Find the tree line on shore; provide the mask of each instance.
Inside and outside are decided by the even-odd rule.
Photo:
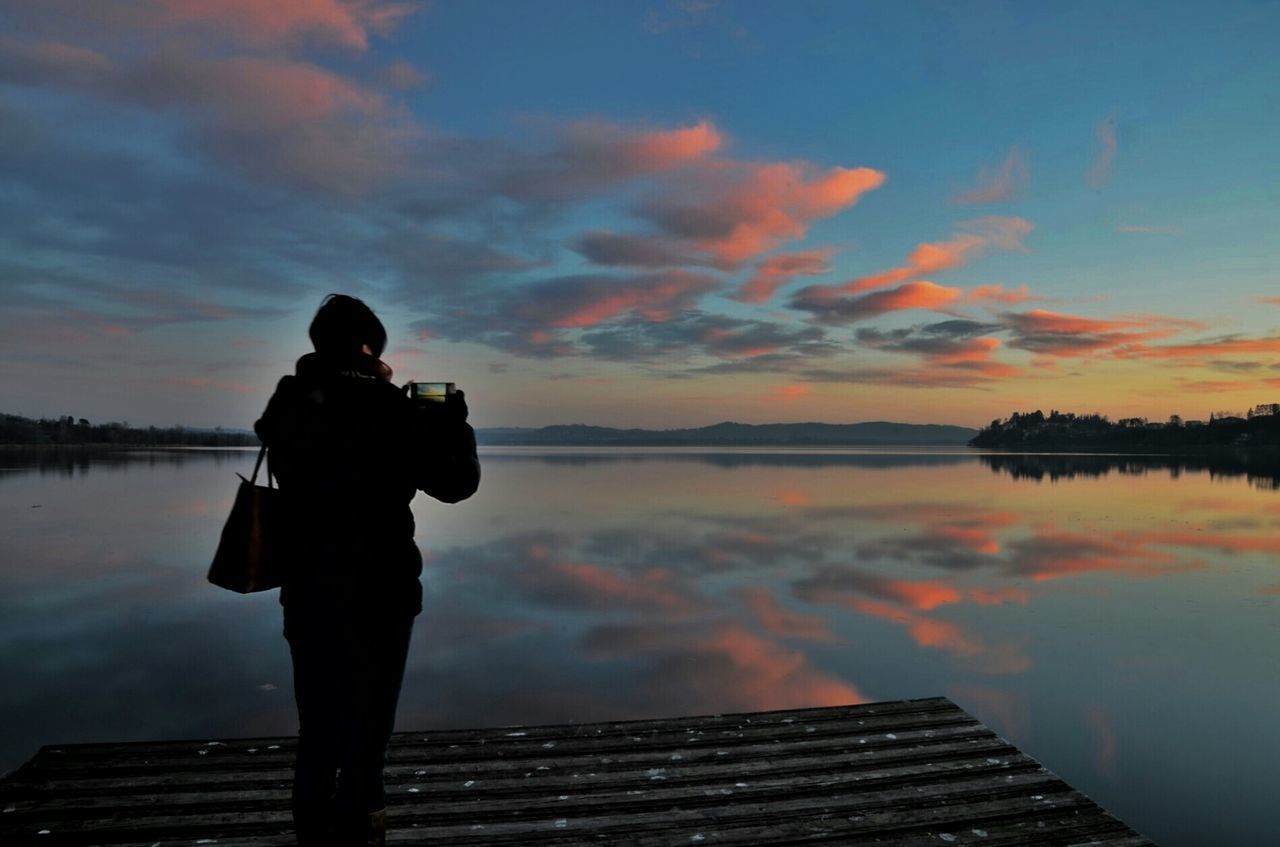
[[[70,416],[34,419],[12,414],[0,414],[0,444],[36,445],[185,446],[218,447],[235,446],[256,446],[259,442],[253,433],[216,428],[212,429],[196,429],[178,426],[160,428],[152,426],[144,428],[132,427],[126,422],[90,423],[87,419]]]
[[[1244,413],[1213,412],[1207,420],[1184,420],[1180,415],[1171,415],[1167,421],[1152,421],[1139,417],[1111,420],[1104,415],[1094,414],[1081,415],[1053,410],[1046,416],[1041,410],[1024,413],[1015,412],[1008,418],[994,420],[968,443],[975,447],[1057,450],[1113,450],[1143,452],[1177,452],[1204,449],[1235,448],[1280,448],[1280,403],[1259,404]]]

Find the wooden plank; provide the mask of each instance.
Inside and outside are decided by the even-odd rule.
[[[387,771],[390,843],[432,842],[480,845],[660,844],[711,843],[735,847],[758,844],[1048,844],[1117,847],[1151,844],[942,697],[892,703],[657,720],[396,734]],[[0,782],[0,838],[4,843],[149,845],[176,839],[258,847],[292,843],[289,797],[293,739],[239,739],[220,742],[144,742],[47,746],[15,775]]]

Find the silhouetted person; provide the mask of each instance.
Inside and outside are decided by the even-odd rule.
[[[410,502],[419,490],[450,504],[471,496],[478,486],[480,470],[462,391],[443,402],[415,402],[391,382],[391,369],[379,359],[387,341],[384,327],[362,300],[336,294],[325,298],[309,329],[315,351],[298,360],[295,374],[283,377],[255,429],[269,449],[270,470],[278,477],[290,536],[289,569],[281,590],[285,635],[291,651],[300,728],[292,809],[300,844],[382,844],[385,837],[384,767],[414,618],[421,610],[421,556],[415,541]]]

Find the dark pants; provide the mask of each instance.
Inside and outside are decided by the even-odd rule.
[[[285,632],[293,659],[295,692],[300,724],[293,793],[293,814],[300,834],[321,832],[331,826],[341,827],[385,806],[383,772],[408,650],[413,617],[402,615],[364,616],[285,607]]]

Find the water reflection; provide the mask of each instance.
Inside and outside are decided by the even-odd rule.
[[[1212,478],[1226,478],[1245,477],[1251,485],[1264,490],[1280,490],[1280,455],[1272,452],[1228,453],[1209,456],[1177,455],[1033,454],[981,454],[980,459],[994,471],[1006,473],[1015,479],[1040,481],[1047,478],[1051,481],[1081,477],[1102,477],[1114,472],[1121,475],[1142,475],[1164,471],[1174,480],[1184,473],[1206,473]]]
[[[416,629],[400,714],[401,727],[552,722],[775,708],[947,694],[1164,844],[1248,843],[1268,807],[1280,731],[1274,726],[1275,604],[1280,602],[1280,499],[1213,468],[1091,456],[1074,466],[1046,456],[789,452],[567,454],[488,450],[485,486],[464,508],[416,502],[427,605]],[[293,733],[288,661],[274,596],[240,597],[208,587],[203,575],[237,479],[255,456],[242,454],[122,455],[61,463],[36,460],[0,486],[0,766],[11,767],[49,741]],[[1216,737],[1187,734],[1185,726],[1219,726]],[[1204,810],[1229,806],[1237,812],[1225,823]],[[1033,485],[1036,467],[1059,485]]]
[[[9,477],[34,473],[41,475],[53,474],[69,477],[86,474],[96,467],[105,470],[126,470],[130,467],[144,466],[150,468],[161,465],[182,466],[190,462],[212,463],[219,466],[229,462],[240,462],[245,453],[256,455],[257,448],[192,448],[117,450],[69,447],[47,447],[37,448],[0,446],[0,482]]]

